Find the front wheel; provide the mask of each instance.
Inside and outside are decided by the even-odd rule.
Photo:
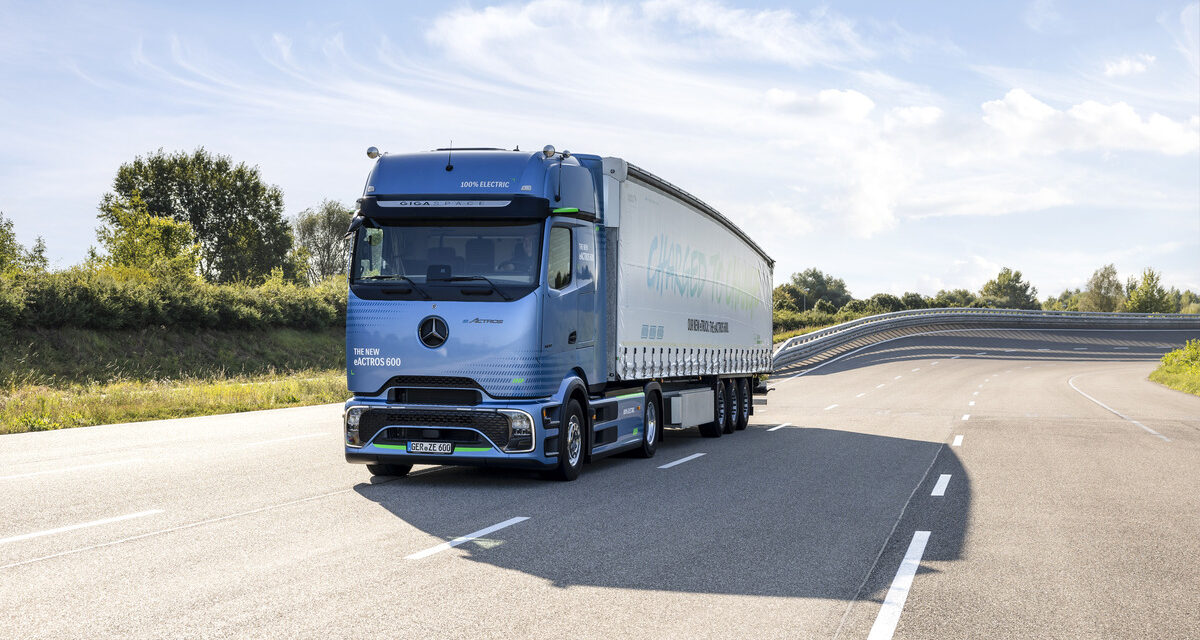
[[[394,476],[399,477],[406,476],[411,470],[414,465],[408,464],[367,464],[366,467],[371,474],[377,476]]]
[[[650,458],[654,456],[660,437],[661,430],[659,400],[657,395],[650,395],[647,399],[644,414],[643,428],[644,432],[641,447],[636,450],[637,456],[643,458]]]
[[[577,401],[572,400],[567,403],[559,428],[558,447],[558,466],[551,472],[551,476],[558,480],[569,481],[575,480],[580,475],[584,451],[584,435],[585,423],[582,410]]]

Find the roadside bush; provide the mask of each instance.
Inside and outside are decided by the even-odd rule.
[[[311,287],[285,282],[281,274],[275,274],[260,286],[209,284],[197,278],[155,278],[143,270],[119,267],[99,268],[76,267],[58,272],[19,275],[16,281],[0,290],[0,327],[9,318],[8,325],[31,328],[137,329],[152,326],[162,326],[222,329],[258,329],[272,327],[306,329],[320,329],[345,323],[346,285],[338,279],[330,279]]]
[[[24,291],[12,278],[0,276],[0,335],[4,334],[16,324],[24,308]]]
[[[1148,377],[1153,381],[1178,390],[1200,396],[1200,340],[1189,340],[1182,348],[1166,353],[1161,360],[1161,365]]]

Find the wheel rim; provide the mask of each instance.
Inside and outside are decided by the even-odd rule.
[[[730,401],[730,422],[736,425],[739,418],[740,407],[736,396],[736,392],[733,392],[733,396]],[[731,387],[728,391],[733,391]]]
[[[750,406],[750,397],[748,385],[741,385],[742,396],[743,416],[748,418]]]
[[[582,447],[582,437],[580,421],[577,416],[573,415],[569,418],[567,430],[567,452],[568,462],[572,467],[578,464]]]
[[[656,406],[652,400],[647,406],[646,411],[646,432],[645,436],[647,445],[653,446],[655,442],[657,429]]]

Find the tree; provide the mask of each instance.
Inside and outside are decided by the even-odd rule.
[[[901,299],[893,295],[884,293],[877,293],[869,299],[870,304],[879,309],[881,313],[889,313],[904,310],[905,306]]]
[[[113,184],[114,193],[105,194],[101,209],[118,205],[129,208],[135,192],[140,194],[150,214],[189,223],[200,245],[199,271],[207,279],[215,282],[262,281],[289,256],[292,240],[288,226],[282,215],[283,205],[282,193],[277,187],[263,183],[258,167],[250,167],[243,163],[234,164],[228,156],[215,155],[201,147],[190,153],[184,152],[168,153],[162,150],[120,166]]]
[[[801,272],[792,274],[790,282],[778,288],[791,299],[796,310],[803,310],[815,308],[817,301],[823,299],[829,302],[836,308],[840,308],[852,299],[847,289],[844,280],[830,276],[815,268],[811,268]]]
[[[977,298],[972,292],[966,289],[956,289],[952,290],[940,290],[930,303],[932,308],[967,307],[971,306],[976,302]]]
[[[199,261],[200,248],[189,224],[151,214],[137,191],[126,201],[108,198],[101,207],[100,219],[105,223],[97,232],[100,243],[109,253],[99,261],[114,266],[130,267],[147,271],[155,275],[179,278],[194,277]]]
[[[929,308],[932,300],[914,292],[906,292],[901,298],[904,308],[909,310]]]
[[[837,310],[832,303],[825,299],[819,299],[814,306],[814,310],[820,313],[823,313],[831,315],[837,312]]]
[[[1095,271],[1089,279],[1080,298],[1078,307],[1080,311],[1109,312],[1116,311],[1124,298],[1124,293],[1114,265],[1108,264]]]
[[[1023,280],[1021,272],[1005,267],[999,273],[997,277],[984,285],[980,292],[982,306],[997,308],[1024,309],[1042,309],[1037,297],[1037,289]]]
[[[1042,304],[1043,310],[1060,311],[1080,311],[1080,301],[1083,294],[1080,289],[1066,289],[1057,297],[1049,297]]]
[[[1129,279],[1127,283],[1127,298],[1125,302],[1125,311],[1136,313],[1172,313],[1175,309],[1174,302],[1168,293],[1160,284],[1160,275],[1151,268],[1146,268],[1143,273],[1140,282],[1133,278]]]
[[[292,221],[293,233],[298,250],[307,251],[306,271],[309,281],[315,283],[328,277],[346,273],[349,256],[349,244],[345,239],[345,234],[354,213],[353,209],[331,200],[325,200],[316,208],[305,209]]]
[[[0,212],[0,274],[8,273],[16,271],[45,271],[48,267],[48,260],[45,254],[46,246],[43,238],[39,236],[31,249],[26,249],[16,238],[12,220],[7,219],[3,212]]]

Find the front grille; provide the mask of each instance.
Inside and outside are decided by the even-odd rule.
[[[404,387],[462,388],[475,389],[481,388],[477,382],[469,378],[463,377],[435,376],[413,376],[405,375],[392,377],[385,385],[385,387],[399,386]]]
[[[481,432],[497,445],[503,447],[507,445],[509,434],[509,421],[507,417],[499,413],[487,411],[467,411],[404,409],[374,409],[363,412],[359,425],[360,438],[366,442],[382,429],[398,426],[446,428],[473,428]]]
[[[394,388],[389,390],[388,403],[403,405],[419,404],[457,406],[473,406],[479,404],[482,400],[480,391],[472,389],[432,388]]]

